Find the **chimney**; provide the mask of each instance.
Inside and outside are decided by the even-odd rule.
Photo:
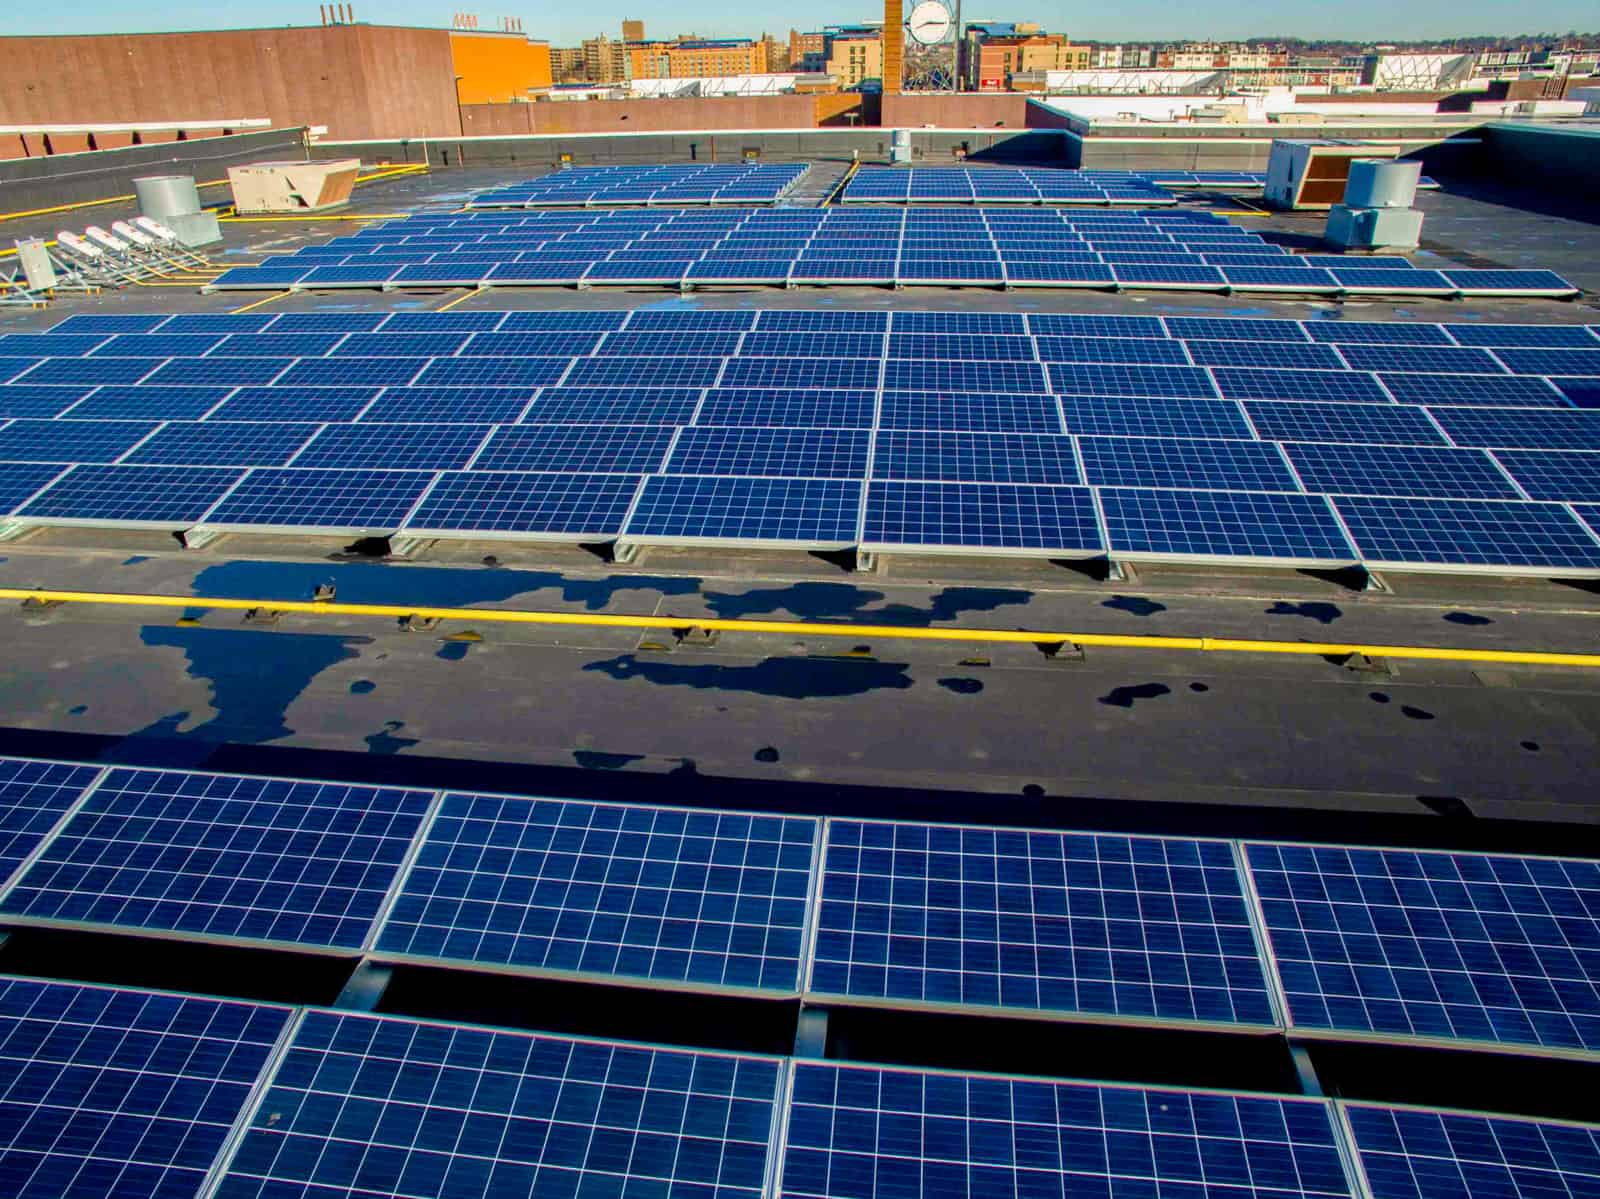
[[[328,23],[328,17],[326,4],[319,4],[319,8],[321,17],[321,24],[325,27]]]

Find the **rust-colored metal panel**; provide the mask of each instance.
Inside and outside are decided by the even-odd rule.
[[[1028,101],[1024,96],[1012,93],[985,94],[966,93],[962,94],[924,94],[882,95],[881,122],[884,127],[917,128],[929,125],[945,128],[1023,128],[1026,124]]]
[[[534,133],[679,132],[752,129],[812,128],[815,120],[814,96],[785,94],[759,97],[716,97],[661,100],[594,100],[578,102],[545,102],[528,105]]]

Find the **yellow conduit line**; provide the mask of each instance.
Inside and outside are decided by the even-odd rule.
[[[443,312],[484,293],[487,289],[479,287],[472,290],[445,303],[432,311]]]
[[[401,219],[413,215],[409,213],[349,213],[334,215],[223,217],[218,219],[222,223],[271,223]]]
[[[241,307],[230,310],[230,314],[237,314],[244,313],[263,306],[292,294],[290,290],[284,290],[247,304]]]
[[[761,633],[794,636],[869,638],[961,643],[1062,644],[1116,648],[1332,656],[1364,655],[1370,657],[1485,663],[1600,668],[1600,654],[1443,648],[1375,644],[1290,642],[1202,637],[1176,637],[972,628],[937,628],[798,621],[764,621],[702,617],[623,615],[386,604],[368,604],[31,589],[0,588],[0,599],[116,606],[248,611],[256,609],[296,614],[458,620],[471,623],[676,630],[693,628],[733,633]]]

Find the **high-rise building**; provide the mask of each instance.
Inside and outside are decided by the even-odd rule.
[[[645,26],[643,20],[625,19],[622,23],[622,41],[627,42],[641,42],[645,40]]]
[[[608,84],[622,82],[626,77],[626,56],[622,53],[620,44],[602,34],[596,38],[584,40],[582,44],[585,74],[588,81],[597,84]]]
[[[878,30],[864,27],[851,27],[835,31],[825,33],[820,69],[832,77],[841,88],[857,86],[869,80],[882,80],[884,68],[883,40]]]
[[[552,47],[551,52],[551,63],[553,79],[558,83],[579,81],[586,78],[583,46],[574,47]]]
[[[770,73],[786,72],[791,70],[791,43],[786,40],[779,40],[764,32],[759,42],[764,51],[766,65],[765,70]]]
[[[1062,34],[1046,34],[1039,24],[990,22],[968,26],[962,55],[964,85],[971,90],[993,91],[1010,89],[1010,76],[1018,73],[1057,70],[1086,70],[1094,66],[1095,48],[1088,45],[1074,44]]]

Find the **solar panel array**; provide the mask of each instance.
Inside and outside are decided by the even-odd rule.
[[[45,334],[0,336],[0,354],[26,366],[0,388],[0,517],[23,523],[789,546],[1442,569],[1549,574],[1600,570],[1600,426],[1589,377],[1516,372],[1593,368],[1596,326],[1463,325],[1021,313],[668,311],[345,313],[152,318],[74,317]]]
[[[1180,1194],[1202,1199],[1419,1199],[1591,1194],[1600,1180],[1600,1126],[1311,1098],[922,1070],[642,1045],[313,1007],[303,1008],[0,976],[0,1058],[6,1069],[0,1184],[16,1199],[346,1199],[383,1194],[469,1199],[508,1194],[734,1199],[928,1195],[1037,1196]]]
[[[695,164],[623,165],[567,168],[517,184],[480,192],[470,199],[466,207],[476,209],[539,207],[600,207],[649,205],[750,204],[775,203],[794,188],[809,169],[807,164],[736,163],[732,164]]]
[[[961,166],[929,167],[862,166],[850,178],[839,198],[844,204],[947,204],[952,203],[1025,204],[1157,205],[1177,203],[1170,192],[1142,173],[1027,167],[988,167],[973,169]]]
[[[1423,270],[1400,258],[1297,256],[1216,214],[1206,211],[1010,209],[983,206],[959,209],[733,208],[710,210],[470,212],[419,215],[365,227],[356,233],[223,273],[206,290],[245,290],[439,287],[746,286],[913,285],[1266,292],[1342,295],[1428,295],[1571,296],[1577,289],[1551,271]]]

